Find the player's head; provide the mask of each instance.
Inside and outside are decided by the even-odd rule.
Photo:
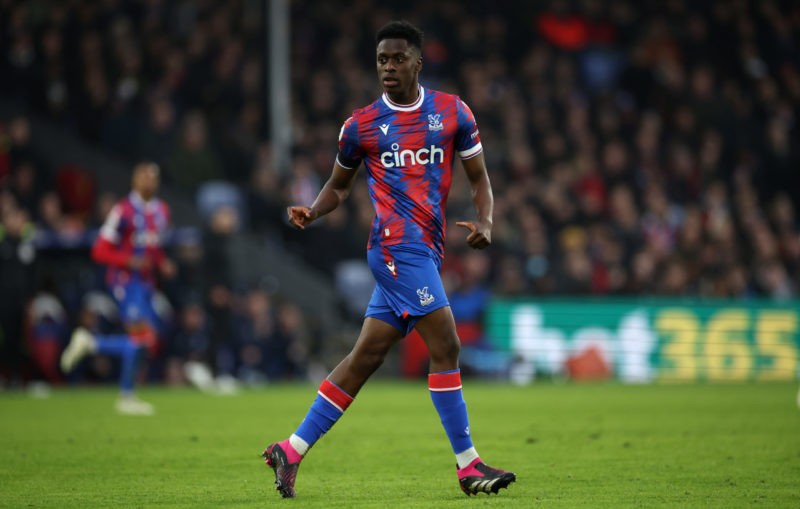
[[[404,20],[397,20],[389,22],[379,29],[376,35],[376,45],[385,39],[402,39],[407,41],[408,45],[414,47],[420,56],[422,51],[423,32],[412,24]]]
[[[157,193],[160,181],[160,172],[159,167],[156,163],[149,161],[143,161],[138,163],[134,167],[132,177],[132,189],[139,194],[146,200],[150,199]]]
[[[376,35],[377,68],[379,79],[387,93],[391,95],[401,95],[416,88],[418,75],[422,67],[422,46],[423,32],[407,21],[391,21],[379,29]]]

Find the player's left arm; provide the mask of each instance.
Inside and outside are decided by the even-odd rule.
[[[470,184],[473,203],[476,210],[477,217],[476,221],[459,221],[455,224],[470,230],[466,240],[469,246],[475,249],[483,249],[491,244],[491,232],[493,221],[493,195],[484,156],[482,152],[461,161]]]
[[[493,196],[482,148],[478,127],[473,114],[469,107],[459,98],[456,103],[458,125],[455,142],[458,153],[470,184],[473,203],[477,214],[477,219],[473,221],[458,221],[457,225],[466,228],[470,231],[466,239],[469,246],[475,249],[482,249],[491,244],[491,233],[493,217]]]
[[[163,231],[158,232],[158,242],[156,246],[153,246],[153,252],[154,264],[158,269],[161,276],[167,279],[173,278],[177,273],[177,265],[167,256],[164,244],[167,233],[171,227],[171,213],[167,203],[162,203],[163,208],[162,211],[166,225]]]

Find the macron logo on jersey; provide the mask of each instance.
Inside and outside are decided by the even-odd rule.
[[[384,135],[387,135],[390,124],[383,124],[379,126],[379,128]]]
[[[387,168],[400,167],[404,167],[408,165],[429,164],[437,164],[438,157],[438,164],[444,164],[444,150],[433,144],[428,148],[422,148],[416,151],[413,151],[409,149],[401,150],[398,143],[393,143],[391,147],[392,151],[381,152],[380,159],[383,167]]]

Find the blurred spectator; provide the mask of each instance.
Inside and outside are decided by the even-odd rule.
[[[176,141],[177,133],[177,114],[172,103],[167,98],[158,98],[151,101],[147,109],[146,127],[141,130],[138,152],[142,156],[150,159],[163,167],[167,164]]]
[[[36,257],[36,249],[33,242],[33,226],[29,220],[27,212],[17,207],[10,195],[0,195],[0,297],[0,362],[0,383],[8,380],[19,382],[23,375],[22,370],[25,357],[23,321],[27,304],[34,291],[34,273]]]
[[[276,379],[296,379],[304,377],[308,359],[311,342],[310,331],[307,326],[301,310],[294,304],[284,302],[278,306],[275,332],[271,344],[271,352],[274,356],[271,361],[272,367],[267,371]]]
[[[450,288],[446,288],[456,324],[457,334],[464,345],[478,342],[483,339],[482,318],[491,295],[489,280],[490,260],[487,253],[483,251],[471,250],[465,253],[461,260],[462,264],[459,270],[444,278]]]
[[[517,257],[507,254],[502,256],[498,265],[497,273],[494,280],[495,282],[494,293],[497,295],[508,296],[523,296],[528,293],[527,280],[520,260]]]
[[[58,194],[54,191],[48,191],[42,197],[39,203],[38,214],[40,227],[54,231],[61,231],[66,225],[67,220],[63,212],[62,203]]]
[[[278,221],[284,217],[285,213],[283,202],[281,183],[281,177],[271,168],[271,150],[268,144],[262,144],[257,150],[255,166],[251,175],[249,184],[246,189],[247,208],[249,212],[249,223],[252,229],[258,232],[264,232],[277,227]]]
[[[311,264],[325,272],[333,270],[339,270],[337,266],[354,260],[366,265],[363,255],[364,237],[359,235],[359,231],[348,222],[348,213],[346,207],[340,207],[324,217],[324,227],[312,229],[308,233],[309,238],[307,242],[303,242],[304,249],[313,250],[318,253],[325,253],[325,257],[317,257],[318,261]],[[361,311],[367,308],[361,307]]]
[[[14,167],[11,173],[10,186],[19,207],[26,211],[36,211],[38,203],[41,197],[43,184],[40,180],[39,172],[35,166],[31,161],[22,161]]]
[[[218,159],[208,142],[208,130],[205,118],[200,112],[192,112],[185,117],[181,130],[179,143],[171,154],[166,167],[166,176],[169,183],[185,190],[193,192],[203,183],[207,181],[217,179],[222,176],[221,168]]]
[[[93,175],[85,168],[79,165],[68,164],[58,168],[56,175],[56,186],[65,214],[85,224],[91,218],[96,197],[96,187]]]
[[[216,375],[234,375],[236,362],[232,341],[234,337],[234,312],[237,298],[230,254],[230,246],[233,236],[239,229],[240,218],[235,208],[224,204],[212,211],[209,217],[203,240],[203,265],[205,305],[209,331],[209,360],[211,367]]]
[[[31,140],[32,134],[30,122],[26,116],[18,116],[11,119],[8,125],[8,142],[9,146],[8,151],[11,166],[14,167],[26,162],[33,162],[37,161],[37,156],[31,145]]]
[[[27,349],[30,353],[32,363],[36,372],[33,377],[40,377],[50,384],[59,384],[64,380],[59,368],[59,359],[62,347],[69,331],[68,314],[55,295],[47,292],[40,292],[33,299],[28,310],[27,331]]]
[[[235,219],[235,224],[230,225],[231,231],[239,231],[243,226],[242,221],[247,217],[244,200],[238,188],[229,182],[213,180],[205,182],[200,186],[196,195],[196,207],[202,219],[208,223],[216,213],[220,217],[224,215],[229,221]],[[226,208],[223,212],[222,208]]]
[[[238,378],[247,384],[257,384],[262,383],[267,379],[274,380],[282,378],[284,367],[287,362],[285,345],[277,345],[273,344],[275,332],[275,319],[270,298],[265,291],[257,288],[249,291],[244,298],[241,314],[237,319],[237,343],[239,365],[237,371]]]
[[[213,374],[211,368],[213,362],[207,316],[201,303],[191,301],[186,303],[180,313],[177,331],[170,341],[167,351],[167,366],[165,377],[167,383],[173,385],[182,384],[186,379],[201,390],[213,390]]]
[[[557,274],[556,287],[565,293],[571,295],[587,295],[592,293],[592,265],[587,250],[587,236],[585,231],[577,226],[563,229],[559,238],[560,250],[564,255],[557,267]]]

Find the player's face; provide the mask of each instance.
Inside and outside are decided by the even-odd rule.
[[[133,182],[133,189],[139,193],[145,200],[149,200],[157,193],[160,181],[159,172],[159,167],[151,163],[144,163],[137,166],[134,171]]]
[[[410,46],[405,39],[382,39],[377,47],[377,69],[379,81],[388,95],[396,102],[403,104],[413,102],[417,96],[417,86],[418,75],[422,65],[422,58],[415,46]]]

